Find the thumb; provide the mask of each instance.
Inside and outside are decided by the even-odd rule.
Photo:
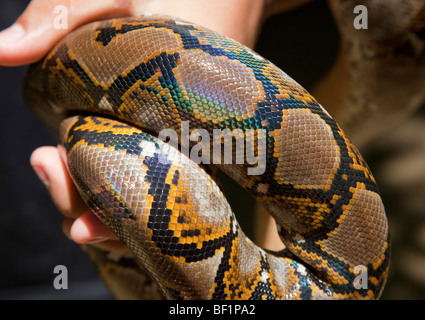
[[[131,9],[131,2],[127,1],[127,5],[117,6],[116,1],[110,0],[93,0],[89,1],[81,0],[77,0],[73,1],[69,0],[33,0],[14,24],[0,33],[0,65],[7,66],[14,66],[31,63],[40,60],[57,41],[72,30],[81,25],[91,21],[100,19],[130,15]]]

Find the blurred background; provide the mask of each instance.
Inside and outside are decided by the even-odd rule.
[[[77,245],[66,238],[61,231],[62,218],[51,202],[47,192],[30,167],[29,158],[34,149],[43,145],[56,145],[56,135],[36,119],[23,102],[21,88],[25,67],[10,68],[0,67],[0,192],[2,203],[0,207],[0,299],[111,299],[88,257]],[[421,108],[416,114],[372,143],[369,148],[361,150],[377,180],[381,191],[389,220],[393,247],[390,274],[382,299],[425,299],[425,108]],[[338,36],[332,17],[324,0],[317,0],[292,11],[272,18],[265,24],[256,49],[261,54],[276,64],[308,90],[324,76],[335,58],[338,45]],[[225,188],[242,226],[248,235],[252,235],[253,213],[254,204],[239,188],[226,180]],[[4,29],[14,22],[30,1],[24,0],[0,1],[0,29]],[[64,265],[68,268],[69,290],[55,290],[52,283],[57,275],[53,272],[55,265]]]

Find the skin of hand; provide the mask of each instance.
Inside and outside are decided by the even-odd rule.
[[[146,14],[160,14],[172,16],[201,25],[233,38],[248,46],[253,47],[261,25],[265,17],[278,11],[286,10],[307,1],[303,0],[271,1],[263,0],[254,1],[250,0],[181,0],[177,1],[161,0],[33,0],[14,24],[7,29],[0,32],[0,65],[7,66],[15,66],[27,64],[40,60],[59,39],[77,27],[92,21],[114,17],[135,16]],[[58,210],[64,215],[63,230],[68,237],[79,244],[91,244],[104,250],[123,251],[128,250],[109,229],[93,214],[80,197],[68,173],[66,165],[66,155],[63,147],[40,147],[33,152],[30,162],[34,170],[47,189]],[[66,6],[68,15],[68,29],[55,29],[53,23],[55,16],[54,8],[59,5]]]

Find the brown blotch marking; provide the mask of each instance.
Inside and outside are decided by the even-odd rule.
[[[238,61],[229,59],[221,56],[212,56],[199,49],[180,52],[180,56],[181,62],[175,70],[175,76],[182,91],[187,97],[190,102],[193,109],[194,117],[204,122],[209,121],[215,123],[230,118],[234,118],[239,121],[253,117],[256,110],[259,89],[253,71]],[[204,93],[200,92],[201,88]]]
[[[366,189],[364,183],[357,183],[356,188],[351,187],[350,191],[353,195],[347,206],[343,206],[343,213],[338,220],[338,226],[328,234],[328,238],[321,243],[323,250],[345,261],[351,266],[361,265],[366,265],[370,263],[376,263],[383,255],[385,251],[386,239],[388,228],[385,218],[384,209],[379,195]]]
[[[100,84],[105,90],[111,85],[118,75],[127,73],[142,63],[147,61],[162,52],[170,51],[177,51],[182,48],[180,40],[173,31],[163,28],[150,27],[121,34],[113,38],[110,44],[106,47],[96,41],[97,34],[93,32],[90,36],[83,33],[83,30],[76,30],[77,34],[69,44],[74,56],[79,62],[81,66],[95,84]],[[96,29],[100,26],[96,25],[92,28]],[[119,53],[116,48],[120,48]]]
[[[285,183],[294,185],[299,188],[320,188],[326,190],[330,188],[340,163],[340,157],[339,148],[334,139],[331,129],[319,116],[314,114],[308,109],[289,109],[283,111],[281,127],[270,134],[275,138],[274,157],[278,159],[278,163],[274,177],[277,182],[281,184]]]

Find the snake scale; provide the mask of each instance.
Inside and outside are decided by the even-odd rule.
[[[376,182],[363,158],[331,116],[308,92],[277,67],[250,49],[224,36],[190,23],[159,16],[98,21],[78,28],[59,42],[42,61],[30,67],[25,84],[26,101],[43,120],[58,131],[61,142],[67,150],[69,170],[83,198],[96,214],[130,249],[131,255],[114,259],[113,254],[91,248],[92,256],[111,291],[119,297],[127,297],[132,290],[136,297],[153,298],[157,289],[166,299],[371,299],[380,297],[388,274],[390,249],[387,220]],[[245,159],[239,163],[222,161],[210,166],[208,156],[203,163],[196,163],[182,148],[163,141],[157,137],[163,129],[173,129],[181,140],[185,133],[183,124],[188,124],[188,130],[202,129],[212,137],[215,130],[233,130],[248,142],[248,132],[253,134],[256,154],[264,154],[264,173],[246,174],[254,166]],[[215,167],[221,170],[236,181],[264,206],[277,222],[279,235],[287,248],[277,253],[260,248],[244,235],[214,176]],[[199,147],[199,140],[192,139],[190,148]],[[236,157],[237,149],[233,143],[232,155]],[[363,274],[363,282],[355,280]]]

